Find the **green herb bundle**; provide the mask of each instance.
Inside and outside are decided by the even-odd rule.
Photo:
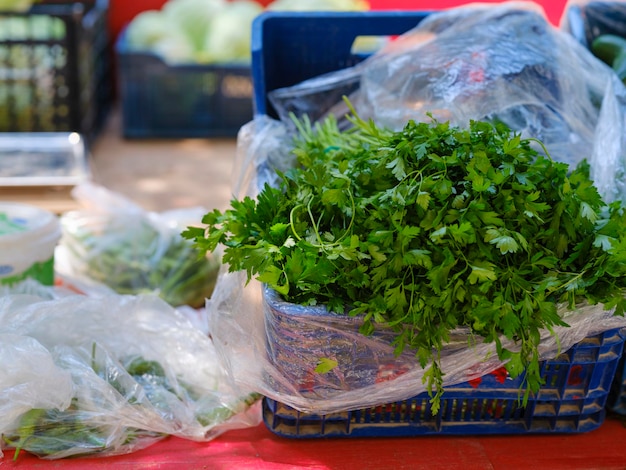
[[[351,129],[341,132],[332,116],[313,126],[305,119],[295,121],[300,131],[292,149],[298,165],[280,175],[280,183],[275,188],[266,184],[255,199],[232,200],[229,210],[208,212],[203,219],[204,227],[189,228],[182,236],[194,240],[199,250],[212,251],[224,244],[223,260],[232,272],[242,270],[278,291],[285,300],[306,305],[325,304],[333,312],[363,316],[362,334],[368,335],[378,328],[393,328],[396,353],[411,347],[426,370],[425,378],[436,413],[443,388],[443,373],[439,366],[438,357],[452,330],[462,326],[496,345],[497,352],[513,378],[526,371],[524,401],[541,386],[538,346],[541,330],[564,324],[559,308],[575,308],[580,302],[601,303],[623,316],[626,266],[626,219],[619,203],[605,204],[589,177],[589,166],[584,162],[574,169],[534,150],[543,147],[539,141],[524,138],[502,125],[472,120],[467,130],[434,120],[429,123],[408,122],[402,131],[392,131],[360,119],[353,110]],[[502,337],[515,341],[514,351],[503,346]]]
[[[102,231],[69,223],[64,223],[64,244],[69,250],[70,258],[77,272],[92,280],[106,285],[119,294],[132,295],[147,293],[156,293],[172,306],[188,305],[199,309],[212,294],[220,265],[218,256],[201,257],[190,241],[184,239],[177,233],[163,233],[147,220],[134,218],[131,225],[123,216],[116,217],[112,216]]]

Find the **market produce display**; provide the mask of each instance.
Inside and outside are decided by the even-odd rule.
[[[188,241],[173,234],[165,234],[147,220],[140,221],[130,226],[122,225],[112,216],[102,232],[98,229],[88,227],[79,227],[74,223],[75,219],[70,215],[63,219],[63,238],[61,244],[69,250],[68,256],[77,276],[106,285],[119,294],[127,294],[156,293],[171,305],[176,306],[187,305],[198,308],[204,305],[206,298],[210,297],[216,281],[219,263],[215,256],[201,257]]]
[[[163,57],[166,61],[178,63],[185,62],[210,63],[227,61],[231,62],[250,61],[250,28],[253,18],[262,11],[262,7],[254,0],[235,0],[231,2],[223,0],[169,0],[161,10],[147,10],[136,16],[128,26],[127,37],[129,50],[144,50],[153,52]]]
[[[589,177],[589,167],[584,161],[575,168],[553,161],[537,139],[523,139],[503,125],[471,120],[468,130],[443,122],[417,123],[410,120],[401,131],[392,131],[361,119],[352,110],[351,129],[339,132],[334,116],[312,126],[306,118],[294,121],[300,130],[292,151],[299,165],[281,174],[279,186],[265,185],[255,199],[232,200],[230,210],[209,212],[203,219],[204,227],[191,227],[182,234],[195,242],[199,250],[212,251],[224,245],[223,260],[231,271],[243,271],[277,291],[287,301],[304,305],[325,304],[333,313],[362,316],[362,333],[368,335],[377,329],[393,329],[396,351],[413,350],[424,367],[435,412],[443,390],[437,355],[456,327],[467,327],[478,338],[494,343],[512,378],[525,371],[524,400],[541,385],[538,349],[541,330],[563,325],[559,308],[574,309],[581,303],[600,304],[623,316],[626,266],[626,216],[618,203],[605,204]],[[514,341],[514,348],[503,347],[503,339]]]
[[[41,457],[52,456],[61,452],[75,451],[70,455],[83,455],[101,452],[111,447],[111,429],[108,425],[97,426],[85,419],[89,414],[89,405],[74,397],[71,405],[66,409],[32,409],[22,415],[14,431],[3,436],[4,444],[15,449],[14,460],[18,459],[21,450],[23,450]],[[126,370],[132,378],[146,388],[148,400],[159,409],[166,405],[164,393],[176,393],[168,381],[163,368],[158,362],[137,357],[129,359]],[[107,376],[108,369],[97,366],[95,362],[95,344],[94,351],[93,371],[124,397],[130,393],[124,386],[122,377]],[[124,445],[132,445],[134,441],[141,439],[159,439],[165,437],[165,434],[138,429],[128,429],[124,437]],[[140,402],[135,406],[141,406]]]
[[[126,34],[129,49],[135,51],[149,51],[155,53],[169,63],[248,63],[250,59],[251,26],[255,17],[264,11],[263,7],[255,0],[168,0],[160,10],[149,10],[141,12],[129,23]],[[313,0],[305,1],[277,0],[268,5],[266,9],[275,11],[356,10],[367,10],[368,4],[363,0]]]

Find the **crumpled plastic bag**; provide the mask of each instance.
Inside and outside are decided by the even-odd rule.
[[[155,295],[89,297],[28,282],[0,290],[0,356],[3,366],[0,370],[0,448],[13,448],[29,452],[45,459],[58,459],[72,456],[125,454],[148,446],[170,435],[197,441],[208,441],[228,430],[259,425],[258,394],[233,387],[210,338],[191,324],[186,317]]]
[[[272,91],[267,95],[282,121],[289,122],[289,113],[307,113],[312,120],[318,120],[331,113],[340,118],[347,110],[346,104],[337,95],[346,94],[361,118],[374,120],[378,125],[400,130],[408,120],[430,121],[432,117],[465,128],[471,119],[503,122],[526,138],[536,138],[543,142],[552,159],[574,165],[585,159],[592,165],[592,178],[607,201],[626,200],[626,178],[614,178],[626,175],[626,89],[609,67],[597,59],[570,35],[550,25],[539,6],[529,2],[507,2],[501,5],[475,4],[430,14],[414,28],[356,66],[309,79],[293,86]]]
[[[214,254],[201,259],[191,243],[181,237],[182,230],[191,223],[199,221],[207,209],[195,207],[158,213],[146,211],[123,196],[90,182],[77,185],[71,192],[82,208],[64,213],[61,217],[62,235],[55,253],[55,271],[61,279],[92,295],[111,292],[126,294],[156,293],[173,306],[178,307],[184,305],[195,308],[204,307],[205,299],[211,295],[220,265],[219,256]]]

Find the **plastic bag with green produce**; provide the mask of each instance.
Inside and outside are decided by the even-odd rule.
[[[126,454],[153,444],[169,435],[200,442],[209,441],[228,430],[259,425],[260,417],[256,395],[231,386],[211,339],[190,323],[184,315],[154,295],[138,296],[107,295],[97,298],[65,292],[57,294],[59,288],[36,285],[34,280],[29,285],[21,284],[3,290],[0,299],[0,398],[0,449],[15,449],[14,459],[19,459],[20,452],[28,452],[45,459],[56,459],[77,456]]]
[[[220,264],[216,256],[201,257],[191,243],[179,236],[186,223],[196,223],[207,210],[198,207],[159,213],[147,211],[120,195],[93,183],[84,183],[74,188],[72,195],[81,205],[80,209],[65,213],[61,218],[62,236],[55,254],[55,266],[58,276],[86,293],[97,294],[113,291],[120,294],[155,293],[173,306],[202,307],[213,290]]]

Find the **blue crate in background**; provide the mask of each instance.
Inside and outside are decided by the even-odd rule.
[[[268,99],[268,93],[276,89],[297,84],[307,79],[355,65],[364,59],[365,55],[353,51],[354,40],[360,36],[394,36],[403,34],[413,28],[430,13],[426,11],[367,11],[363,12],[266,12],[258,16],[252,24],[252,73],[254,88],[254,113],[277,118],[276,113]]]
[[[624,348],[624,332],[617,328],[584,339],[554,359],[542,362],[541,369],[545,383],[536,395],[530,397],[525,408],[519,403],[519,390],[523,377],[512,379],[500,370],[476,380],[447,387],[444,391],[439,412],[433,417],[427,392],[409,399],[357,410],[321,415],[300,412],[275,400],[265,397],[262,405],[264,422],[268,429],[278,435],[290,438],[352,437],[390,437],[432,435],[459,435],[577,433],[594,430],[602,424],[606,415],[607,398]]]
[[[110,109],[113,97],[108,19],[109,0],[62,1],[43,0],[24,12],[0,11],[0,132],[79,132],[91,141],[101,128]]]
[[[116,56],[118,60],[118,80],[122,111],[122,133],[125,138],[188,138],[235,137],[241,126],[252,119],[252,83],[250,66],[245,64],[168,64],[154,53],[128,50],[123,30],[116,43]]]

